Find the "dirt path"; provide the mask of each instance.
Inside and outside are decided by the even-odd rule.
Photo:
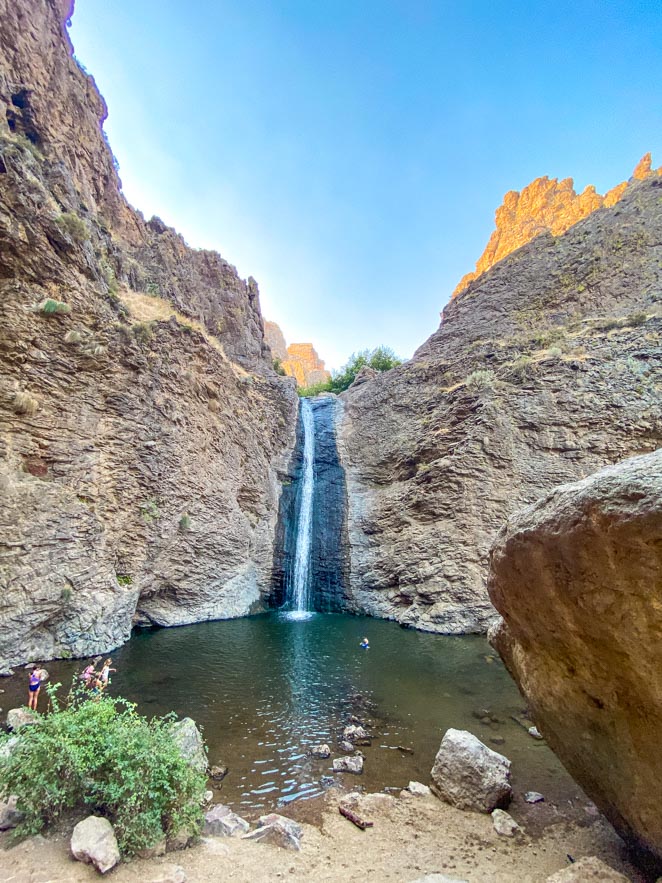
[[[623,844],[606,821],[589,810],[583,822],[565,820],[558,809],[542,804],[521,809],[519,819],[524,828],[534,832],[540,825],[540,815],[544,813],[547,823],[542,833],[511,839],[500,837],[494,832],[490,816],[458,811],[431,796],[416,798],[375,794],[359,797],[358,812],[374,822],[374,827],[362,832],[340,816],[336,807],[342,795],[334,792],[318,803],[316,825],[306,824],[300,853],[288,851],[273,846],[225,838],[208,838],[192,848],[150,860],[136,860],[114,869],[108,877],[116,883],[175,883],[173,872],[178,865],[184,872],[188,883],[229,880],[245,883],[265,883],[284,879],[333,883],[350,879],[409,883],[429,873],[441,873],[474,883],[542,883],[552,873],[568,865],[568,854],[576,859],[593,854],[637,883],[645,883],[646,878],[629,862]],[[0,879],[5,883],[87,883],[100,879],[95,871],[70,859],[68,848],[69,836],[64,832],[46,837],[36,837],[10,848],[0,848]]]

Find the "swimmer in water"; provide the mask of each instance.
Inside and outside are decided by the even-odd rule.
[[[369,649],[369,641],[367,637],[363,637],[363,638],[360,644],[360,648],[365,649]]]

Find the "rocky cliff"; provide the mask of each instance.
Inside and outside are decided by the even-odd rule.
[[[454,291],[453,297],[463,290],[473,281],[509,254],[544,232],[557,236],[599,208],[613,206],[623,194],[628,182],[621,182],[602,197],[591,184],[578,195],[575,191],[572,177],[559,181],[545,176],[534,180],[520,192],[510,191],[505,195],[503,203],[497,210],[495,216],[495,229],[483,253],[477,262],[475,271],[465,274]],[[653,173],[651,155],[647,153],[635,167],[631,180],[642,180],[653,174],[661,174],[662,168]]]
[[[504,619],[490,636],[524,694],[542,733],[572,774],[627,841],[662,858],[662,822],[655,784],[662,776],[662,759],[659,748],[662,725],[662,535],[662,454],[661,450],[603,469],[583,481],[554,489],[534,505],[515,514],[500,532],[491,554],[490,596]]]
[[[406,364],[349,389],[344,395],[345,411],[340,434],[340,451],[348,486],[352,605],[357,609],[430,630],[453,633],[483,630],[494,615],[486,590],[488,550],[498,530],[511,513],[563,482],[575,480],[629,455],[655,450],[662,441],[662,347],[662,177],[650,176],[630,184],[614,207],[598,209],[558,238],[544,232],[478,278],[445,308],[441,326]]]
[[[324,361],[320,359],[315,349],[311,343],[298,343],[287,345],[281,329],[276,323],[267,321],[265,325],[265,339],[271,350],[274,359],[277,359],[287,375],[295,378],[298,386],[303,388],[312,386],[324,382],[330,378],[330,372],[326,371]]]
[[[128,638],[132,622],[178,623],[244,614],[258,605],[269,588],[281,465],[284,469],[293,445],[297,398],[292,381],[275,375],[264,337],[256,282],[240,280],[234,268],[216,253],[189,249],[181,237],[157,218],[147,221],[123,199],[113,159],[101,129],[107,110],[92,81],[76,64],[63,23],[72,13],[71,5],[61,0],[35,0],[28,4],[0,0],[0,417],[0,659],[2,663],[107,650]]]

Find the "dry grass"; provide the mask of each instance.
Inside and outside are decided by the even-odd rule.
[[[15,413],[28,416],[34,415],[38,409],[38,401],[27,393],[19,390],[14,394],[12,402],[12,407]]]

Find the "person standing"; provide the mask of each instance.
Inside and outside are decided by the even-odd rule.
[[[117,670],[115,668],[111,668],[112,663],[112,659],[108,658],[105,662],[101,670],[99,679],[100,679],[102,685],[102,689],[105,690],[110,682],[110,672],[114,672]]]
[[[42,671],[35,665],[31,671],[29,677],[29,682],[28,686],[29,692],[29,700],[28,705],[29,709],[36,711],[37,707],[39,694],[42,681]]]

